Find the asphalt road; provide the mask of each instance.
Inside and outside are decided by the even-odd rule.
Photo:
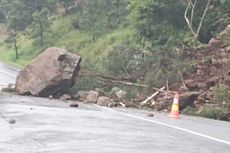
[[[181,116],[181,119],[169,119],[166,114],[153,113],[156,115],[152,118],[146,117],[148,112],[139,110],[119,108],[112,109],[93,105],[86,105],[79,102],[79,108],[72,108],[68,106],[73,102],[65,103],[61,101],[30,97],[26,97],[2,93],[0,96],[0,153],[230,153],[230,123],[194,117],[185,116]],[[0,64],[0,77],[8,73],[1,73],[3,71]],[[8,124],[13,118],[17,122],[14,124]],[[13,82],[15,80],[7,80]]]
[[[15,84],[15,80],[18,73],[18,69],[17,69],[13,67],[8,65],[1,62],[0,63],[0,86],[5,86],[9,84]]]

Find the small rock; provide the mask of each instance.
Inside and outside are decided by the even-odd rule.
[[[120,90],[115,93],[118,99],[124,99],[126,97],[127,93],[126,91]]]
[[[113,103],[109,103],[108,106],[109,107],[114,107],[114,104]]]
[[[69,105],[71,106],[69,107],[77,107],[75,108],[79,107],[78,103],[73,103]]]
[[[8,86],[9,87],[4,87],[0,90],[3,92],[15,92],[15,88],[12,88]]]
[[[99,92],[95,91],[90,91],[88,94],[87,99],[86,97],[86,102],[89,103],[96,103],[98,99],[99,95]]]
[[[115,106],[115,102],[111,99],[107,97],[99,97],[97,101],[97,104],[101,106],[107,106],[112,107],[110,106]]]
[[[133,102],[125,102],[125,106],[128,108],[137,108],[137,105]]]
[[[219,47],[221,45],[221,41],[219,39],[213,38],[209,41],[208,46],[209,47]]]
[[[115,93],[121,90],[119,89],[121,88],[115,87],[114,87],[111,89],[111,93]]]
[[[16,122],[16,120],[12,118],[11,119],[10,118],[8,122],[10,123],[8,124],[15,124]]]
[[[70,100],[71,98],[72,97],[68,94],[63,94],[65,95],[62,95],[59,99],[63,101]]]
[[[185,85],[189,88],[195,88],[197,85],[195,81],[191,79],[187,80],[184,80]]]
[[[87,97],[89,93],[90,92],[84,91],[79,91],[78,94],[79,100],[82,101],[86,101]]]
[[[198,82],[200,83],[197,83],[198,88],[201,89],[205,89],[207,87],[206,83],[202,82]]]
[[[147,116],[150,117],[154,117],[154,114],[152,113],[148,113]]]
[[[49,95],[49,98],[50,100],[54,98],[53,97],[52,95]]]

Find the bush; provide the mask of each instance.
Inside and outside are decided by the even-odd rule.
[[[122,44],[113,48],[109,53],[108,55],[108,59],[106,68],[109,70],[112,75],[116,75],[129,78],[135,78],[136,76],[135,72],[137,72],[140,68],[142,64],[142,51],[136,48],[130,47],[127,45]]]
[[[183,111],[182,113],[187,115],[196,116],[204,117],[212,119],[222,120],[226,121],[230,121],[230,113],[229,108],[214,106],[206,106],[201,109],[203,110],[199,110],[196,108],[189,107],[184,110]]]
[[[228,86],[221,84],[220,84],[213,89],[213,103],[215,103],[214,105],[208,106],[203,107],[201,110],[197,110],[196,108],[188,108],[182,112],[185,113],[183,114],[198,116],[215,119],[222,120],[230,121],[230,90],[229,86]]]
[[[221,120],[225,120],[229,121],[230,119],[230,112],[229,108],[221,107],[211,106],[208,106],[204,107],[203,111],[202,111],[199,113],[197,114],[200,116],[209,118]]]
[[[230,88],[226,85],[222,85],[222,84],[218,86],[213,89],[214,101],[214,102],[218,104],[218,106],[225,107],[230,107]]]

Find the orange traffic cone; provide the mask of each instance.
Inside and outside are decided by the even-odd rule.
[[[179,115],[179,94],[177,93],[175,93],[175,95],[172,106],[171,111],[169,115],[170,118],[174,118],[179,119],[180,118]]]

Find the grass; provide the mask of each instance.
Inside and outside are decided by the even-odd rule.
[[[92,38],[92,34],[86,31],[80,31],[76,29],[72,26],[72,22],[73,18],[77,18],[73,15],[63,16],[57,16],[51,19],[52,22],[51,29],[52,32],[50,37],[46,39],[51,42],[52,46],[47,46],[50,47],[54,46],[56,47],[65,48],[70,50],[77,54],[81,55],[83,59],[82,63],[82,67],[106,73],[107,71],[105,67],[104,67],[107,61],[108,52],[118,45],[124,42],[127,38],[133,36],[134,32],[130,27],[124,28],[118,28],[108,33],[104,34],[97,38],[96,42],[93,42]],[[0,38],[0,60],[8,63],[22,67],[26,65],[34,58],[44,50],[44,48],[36,47],[38,46],[33,45],[33,40],[27,35],[19,35],[18,40],[19,60],[15,60],[15,52],[13,46],[10,46],[3,41],[7,38],[5,37]]]

